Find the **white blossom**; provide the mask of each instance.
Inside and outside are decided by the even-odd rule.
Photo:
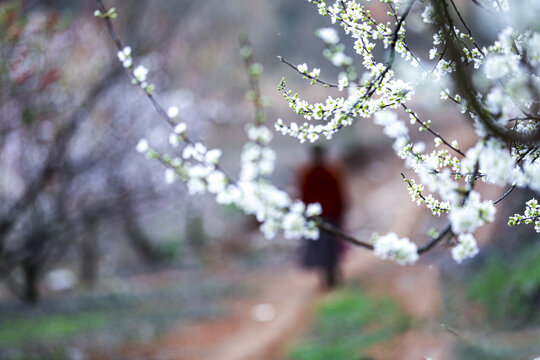
[[[208,191],[211,193],[219,193],[226,189],[225,188],[227,183],[227,179],[224,173],[222,172],[217,170],[212,172],[208,175],[206,179],[208,184]]]
[[[383,259],[389,259],[401,265],[412,264],[418,260],[417,246],[407,238],[400,238],[394,233],[392,232],[385,235],[376,237],[374,244],[374,251],[375,255]]]
[[[265,126],[249,126],[247,129],[248,138],[252,141],[262,143],[260,144],[265,145],[269,144],[273,137],[273,135],[271,131]]]
[[[465,259],[474,257],[479,251],[477,245],[476,241],[471,233],[464,234],[460,234],[458,238],[458,244],[452,248],[452,256],[457,263],[462,263]]]
[[[353,59],[347,55],[336,28],[320,28],[315,34],[325,42],[324,56],[341,70],[334,82],[340,92],[319,102],[310,102],[286,87],[284,79],[279,87],[289,106],[300,118],[286,123],[281,119],[276,120],[275,129],[281,134],[295,137],[301,142],[314,142],[323,137],[329,139],[361,118],[373,118],[374,123],[383,126],[383,133],[393,140],[392,147],[419,180],[419,185],[406,178],[413,200],[428,207],[436,215],[448,213],[452,231],[458,236],[458,243],[452,250],[453,257],[458,263],[475,255],[479,251],[472,234],[477,228],[494,220],[496,206],[489,200],[482,201],[478,192],[472,190],[472,183],[476,176],[498,185],[511,184],[540,191],[540,152],[522,144],[505,143],[491,136],[492,130],[482,121],[466,95],[444,83],[440,86],[442,100],[456,103],[458,109],[473,119],[478,140],[463,155],[456,142],[449,143],[437,129],[431,132],[431,120],[423,120],[406,104],[427,80],[448,81],[460,65],[485,75],[473,79],[478,90],[477,98],[494,125],[502,130],[513,129],[518,135],[531,134],[538,130],[536,96],[540,88],[540,34],[533,31],[518,31],[509,27],[501,31],[493,44],[479,49],[470,34],[457,27],[449,28],[459,39],[461,58],[450,56],[444,31],[434,31],[432,45],[427,46],[427,54],[413,55],[405,41],[406,24],[386,20],[375,22],[366,6],[357,1],[337,2],[313,1],[321,15],[329,16],[331,22],[338,24],[354,45],[352,50],[360,57],[357,65],[364,67],[359,77],[353,69]],[[211,192],[220,204],[232,204],[261,222],[261,230],[267,238],[274,238],[281,230],[287,239],[304,238],[316,239],[319,235],[315,217],[323,213],[320,204],[305,204],[291,199],[289,195],[272,184],[268,176],[274,171],[276,154],[269,146],[274,134],[266,126],[259,124],[246,126],[248,141],[242,150],[239,180],[233,184],[217,166],[222,155],[219,149],[208,150],[201,142],[194,143],[186,137],[186,123],[179,123],[169,136],[170,145],[177,148],[182,140],[187,143],[180,158],[171,161],[166,173],[166,182],[172,182],[177,178],[186,181],[190,194]],[[415,262],[418,258],[417,246],[407,238],[400,239],[394,232],[375,239],[373,245],[376,256],[395,261],[402,265]],[[409,116],[411,128],[430,131],[434,136],[436,150],[429,150],[425,143],[411,140],[408,124],[398,118],[396,109],[404,110]],[[524,215],[517,214],[508,221],[514,225],[522,223],[533,224],[540,231],[536,202],[528,202]],[[147,83],[148,69],[140,65],[132,71],[135,84],[145,89],[152,89]],[[295,68],[314,84],[319,83],[320,67],[310,69],[305,62]],[[431,2],[427,0],[421,17],[425,23],[434,23],[436,14]],[[131,49],[127,47],[116,54],[123,65],[131,70],[132,62]],[[509,2],[505,0],[489,0],[497,11],[509,11]],[[173,106],[166,111],[171,123],[176,123],[180,110]],[[401,64],[417,67],[418,79],[401,70]],[[392,63],[378,55],[391,50],[392,57],[401,57],[400,63]],[[137,146],[138,151],[153,155],[146,140],[142,139]],[[397,7],[405,2],[400,0],[380,0]],[[422,62],[427,58],[437,61],[433,66]],[[415,15],[413,10],[407,20]]]
[[[334,28],[328,27],[324,27],[326,28],[321,28],[316,31],[316,35],[322,39],[325,43],[334,45],[338,43],[339,41],[339,36],[337,32]]]
[[[207,151],[205,155],[205,161],[210,164],[217,164],[222,154],[222,151],[219,149],[213,149],[208,151]]]
[[[504,55],[490,55],[487,59],[484,65],[484,69],[486,76],[490,79],[498,79],[503,77],[508,74],[512,74],[517,68],[517,62],[515,58]]]
[[[118,50],[117,56],[121,63],[122,62],[124,68],[129,68],[131,67],[133,62],[132,59],[131,52],[131,48],[128,46],[123,49],[119,51]]]
[[[305,219],[302,213],[291,211],[285,215],[283,219],[283,223],[284,235],[286,239],[297,239],[301,237],[304,233],[305,223]]]
[[[141,65],[138,65],[133,72],[133,75],[139,83],[142,83],[146,81],[148,70],[147,68]]]
[[[168,107],[167,114],[169,118],[174,120],[178,117],[179,113],[179,108],[175,106]]]
[[[408,130],[403,121],[399,120],[396,113],[391,111],[384,111],[382,112],[378,112],[375,114],[374,121],[375,124],[380,125],[384,127],[384,133],[389,137],[395,139],[403,138],[408,136]]]
[[[492,201],[488,201],[480,202],[480,195],[472,190],[464,206],[459,207],[457,206],[453,208],[449,216],[453,232],[456,234],[465,233],[471,233],[475,231],[477,227],[493,221],[496,210]]]
[[[175,171],[173,169],[169,168],[168,167],[165,171],[165,182],[166,184],[170,184],[174,182],[176,177]]]
[[[434,23],[433,22],[434,13],[434,9],[433,5],[429,2],[427,2],[424,10],[421,16],[422,16],[423,22],[430,24]]]
[[[187,128],[187,127],[185,123],[181,122],[176,125],[174,129],[174,133],[181,135],[185,133]]]
[[[491,0],[492,5],[497,11],[501,12],[505,12],[509,11],[509,5],[508,0]]]
[[[192,178],[188,180],[187,184],[190,195],[203,194],[206,190],[206,184],[202,179],[198,178]]]
[[[306,211],[306,216],[308,217],[317,216],[322,214],[322,208],[320,204],[321,203],[312,203],[308,205]]]
[[[177,148],[179,146],[180,142],[180,140],[177,134],[173,133],[172,132],[169,136],[169,144],[174,147]]]
[[[347,88],[348,84],[348,78],[345,76],[343,76],[339,78],[338,83],[338,89],[339,91],[343,91],[346,86]]]
[[[227,185],[224,189],[217,194],[216,199],[217,204],[228,205],[238,202],[242,195],[242,194],[238,187],[234,185]]]
[[[136,146],[136,151],[140,153],[145,153],[149,148],[149,144],[147,140],[143,138],[144,139],[140,139]]]
[[[494,139],[490,139],[482,149],[479,156],[479,170],[487,176],[486,180],[500,185],[504,185],[510,179],[514,165],[514,161],[508,150],[503,147],[503,145]]]

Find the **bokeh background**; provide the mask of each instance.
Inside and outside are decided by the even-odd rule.
[[[95,5],[92,1],[0,1],[0,359],[423,359],[531,359],[540,355],[540,249],[537,236],[528,229],[507,231],[505,217],[518,211],[529,194],[517,192],[498,209],[498,223],[481,230],[481,255],[463,266],[454,265],[447,248],[438,249],[415,265],[405,268],[376,259],[369,253],[349,247],[343,267],[344,285],[333,293],[320,292],[316,276],[296,269],[298,243],[279,238],[268,242],[258,231],[256,221],[231,208],[218,207],[210,196],[190,197],[182,183],[164,184],[164,168],[133,151],[138,140],[144,136],[155,146],[166,150],[169,129],[122,70],[103,22],[93,17]],[[316,29],[331,24],[303,0],[177,0],[110,0],[105,5],[118,9],[115,25],[124,42],[132,47],[136,63],[148,66],[157,97],[164,106],[178,106],[192,138],[223,149],[223,167],[232,174],[238,173],[240,152],[245,139],[244,126],[252,120],[251,104],[246,99],[248,80],[239,52],[238,35],[250,37],[256,60],[264,66],[260,89],[271,105],[266,109],[270,124],[276,119],[297,120],[276,88],[283,75],[291,88],[312,101],[324,100],[332,91],[303,82],[299,75],[276,59],[279,54],[293,63],[323,68],[323,77],[332,78],[338,73],[322,55],[324,44],[313,36]],[[441,228],[445,220],[434,218],[410,201],[399,160],[389,150],[390,141],[366,118],[326,143],[333,161],[341,163],[348,171],[347,192],[350,201],[345,230],[367,240],[373,231],[395,231],[421,244],[429,227]],[[293,195],[297,195],[296,170],[308,160],[309,147],[276,134],[277,168],[272,180]],[[438,129],[465,148],[474,140],[468,122],[455,110],[428,100],[414,104],[419,113],[434,120]],[[486,44],[494,36],[471,2],[463,1],[464,12]],[[413,48],[428,49],[430,39],[419,24],[408,35]],[[371,10],[382,17],[387,9],[375,2]],[[498,191],[484,185],[484,190],[495,199]],[[433,143],[427,134],[419,133],[413,136]],[[423,9],[420,5],[412,10],[418,16]]]

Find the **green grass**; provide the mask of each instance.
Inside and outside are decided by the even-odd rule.
[[[126,341],[146,341],[168,330],[172,326],[185,320],[220,317],[226,310],[217,302],[225,296],[241,296],[244,292],[238,286],[201,278],[198,282],[192,281],[180,282],[174,279],[151,290],[135,290],[128,292],[92,294],[46,300],[34,308],[18,307],[0,309],[0,359],[66,359],[70,356],[62,357],[66,350],[74,346],[91,349],[107,348]],[[42,354],[38,357],[31,357],[35,354]]]
[[[0,326],[0,346],[11,345],[19,345],[38,341],[42,342],[57,341],[76,334],[98,328],[105,325],[108,321],[106,315],[102,313],[87,312],[69,315],[51,315],[38,318],[20,317],[16,318],[2,319]]]
[[[466,283],[466,292],[467,298],[480,304],[485,310],[488,319],[495,323],[500,323],[508,327],[508,325],[519,326],[537,320],[540,314],[540,246],[526,248],[511,261],[501,256],[494,257],[476,274]]]
[[[344,289],[334,294],[320,305],[316,313],[316,319],[313,327],[307,339],[293,347],[289,354],[289,359],[294,360],[355,360],[366,359],[364,351],[372,345],[389,339],[397,334],[406,330],[409,326],[409,319],[398,307],[395,302],[388,298],[366,296],[358,287]]]

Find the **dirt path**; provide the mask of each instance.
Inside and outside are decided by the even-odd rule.
[[[289,345],[309,327],[314,307],[326,294],[319,290],[318,280],[314,275],[302,272],[290,265],[286,268],[261,270],[248,276],[248,283],[260,290],[257,295],[229,304],[231,310],[224,319],[199,321],[179,326],[155,343],[135,349],[126,350],[125,356],[157,359],[208,360],[273,360],[282,358]],[[449,359],[449,345],[453,335],[442,329],[438,320],[441,301],[439,291],[437,266],[425,261],[413,266],[403,267],[378,259],[370,252],[359,249],[351,249],[344,264],[343,270],[345,280],[361,278],[368,293],[391,295],[414,320],[410,330],[386,343],[373,347],[370,352],[374,359],[422,360],[425,356],[440,360]],[[377,174],[377,163],[373,168],[363,172],[373,177],[358,175],[352,178],[350,185],[353,206],[350,210],[348,228],[364,239],[372,230],[395,231],[400,236],[413,236],[422,210],[410,201],[400,177]],[[257,321],[254,311],[260,303],[265,305],[267,321]],[[401,207],[387,207],[391,203],[403,205]],[[381,184],[378,179],[392,179]],[[385,164],[384,169],[396,168]],[[366,229],[359,232],[353,229]]]

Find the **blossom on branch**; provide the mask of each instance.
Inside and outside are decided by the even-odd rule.
[[[382,236],[375,235],[374,240],[374,254],[380,258],[392,260],[400,265],[413,264],[418,260],[417,246],[407,238],[400,238],[394,233],[392,232]]]
[[[295,66],[279,56],[279,59],[312,84],[339,90],[320,102],[309,102],[287,86],[284,77],[278,87],[288,105],[299,119],[275,121],[274,128],[279,133],[297,138],[301,143],[329,139],[361,118],[371,118],[393,142],[392,147],[414,178],[403,175],[413,201],[427,206],[434,215],[448,214],[448,230],[431,240],[428,250],[445,238],[457,237],[451,256],[459,263],[477,254],[478,248],[473,235],[478,228],[495,220],[496,205],[518,186],[540,191],[540,111],[537,104],[540,91],[540,35],[531,24],[523,23],[505,27],[491,45],[480,46],[453,1],[380,0],[388,9],[388,17],[377,19],[368,8],[369,2],[308,0],[322,16],[328,16],[332,26],[319,29],[315,34],[325,43],[324,56],[340,70],[333,82],[324,78],[319,67],[309,68],[305,62]],[[152,96],[153,86],[147,83],[148,69],[141,65],[134,68],[131,49],[117,42],[118,59],[131,75],[133,83],[144,90],[159,113],[172,127],[169,142],[182,156],[165,154],[153,149],[144,138],[137,145],[137,151],[160,161],[167,167],[165,178],[168,183],[179,179],[186,183],[191,194],[213,193],[220,204],[234,205],[261,223],[261,230],[267,238],[273,238],[282,230],[285,238],[318,238],[320,205],[300,203],[273,184],[269,178],[275,168],[276,155],[270,144],[274,133],[266,126],[259,89],[252,89],[249,97],[256,107],[255,124],[246,125],[247,140],[242,149],[238,180],[233,180],[220,166],[221,152],[189,138],[186,124],[180,121],[180,110],[173,105],[166,112]],[[427,82],[435,86],[442,102],[452,106],[470,120],[477,137],[474,145],[461,149],[456,140],[449,140],[437,129],[436,120],[424,119],[412,108],[416,104],[411,101]],[[389,234],[375,237],[372,245],[352,240],[374,250],[376,256],[402,264],[413,264],[424,251],[408,239]],[[427,54],[418,54],[407,44],[405,35],[416,15],[418,22],[431,25]],[[540,232],[539,206],[534,199],[527,202],[524,214],[510,217],[509,225],[532,224]],[[240,51],[253,86],[260,78],[262,66],[252,61],[253,50],[245,44]],[[483,199],[476,185],[480,180],[507,188],[499,200]],[[507,0],[489,0],[495,10],[512,18],[512,8]],[[410,128],[429,133],[435,143],[414,141]],[[340,32],[349,37],[358,61],[349,55],[345,43],[340,43]],[[110,23],[116,12],[97,11],[96,16]],[[356,61],[363,70],[357,74],[352,61]],[[448,13],[452,8],[459,16],[455,17]],[[411,79],[406,73],[419,74]],[[422,7],[418,13],[414,7]]]

